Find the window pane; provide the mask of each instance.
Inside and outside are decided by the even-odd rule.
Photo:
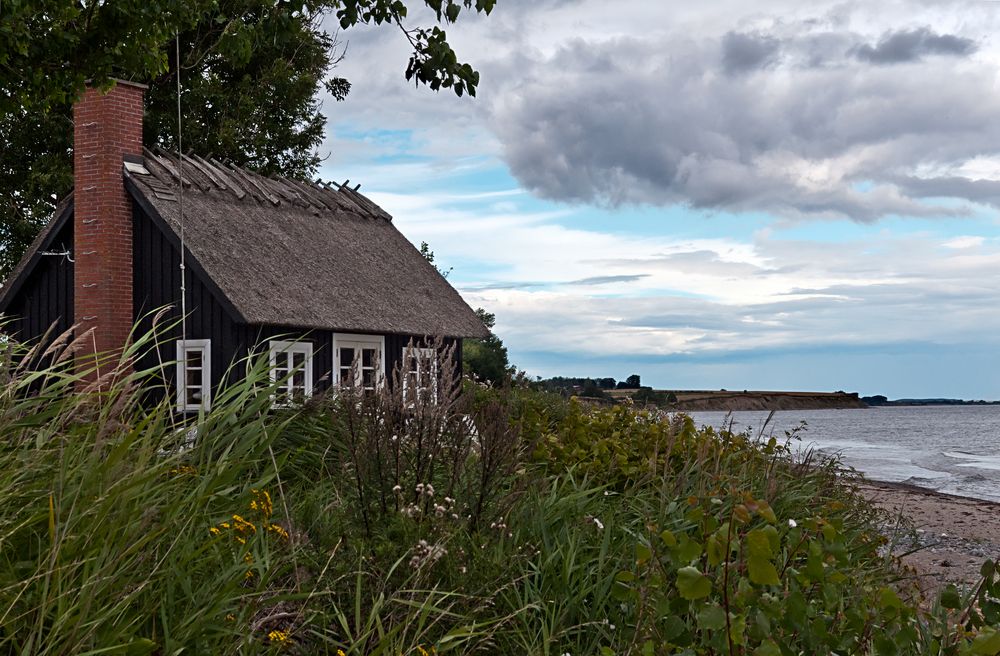
[[[375,363],[376,357],[376,349],[364,348],[362,351],[362,367],[373,367]]]
[[[292,386],[296,388],[305,389],[305,381],[306,381],[304,368],[299,367],[293,374],[292,381]]]
[[[191,349],[186,351],[185,356],[186,365],[188,368],[195,367],[202,367],[202,351],[199,349]]]
[[[292,368],[304,367],[306,361],[306,357],[304,353],[299,352],[295,352],[291,354],[292,360]]]
[[[349,368],[353,364],[354,354],[354,348],[340,348],[340,359],[341,367],[345,368]]]
[[[363,387],[368,388],[373,388],[375,383],[375,371],[372,369],[364,369],[362,372]]]
[[[350,368],[340,367],[340,376],[339,380],[341,385],[349,385],[353,384],[352,375],[352,371]]]

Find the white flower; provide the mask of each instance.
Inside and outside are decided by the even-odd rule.
[[[400,485],[396,484],[392,489],[393,493],[400,493],[402,489]]]
[[[789,519],[788,522],[788,527],[793,528],[797,527],[797,522],[793,519]]]
[[[598,518],[594,517],[593,520],[594,525],[600,530],[604,530],[604,525]]]

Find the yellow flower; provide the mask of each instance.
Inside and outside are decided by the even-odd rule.
[[[277,630],[273,630],[268,633],[268,638],[271,643],[280,644],[286,643],[290,641],[290,632],[286,631]]]
[[[288,532],[282,527],[279,525],[274,524],[270,524],[267,528],[268,531],[276,534],[283,539],[288,540],[289,536]]]
[[[337,656],[346,656],[345,652],[341,649],[338,649],[337,652]]]
[[[250,509],[258,512],[263,518],[265,522],[269,519],[273,511],[273,506],[270,494],[265,490],[252,489],[251,491],[253,498],[249,504]]]

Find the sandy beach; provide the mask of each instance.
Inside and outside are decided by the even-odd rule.
[[[869,481],[861,486],[861,492],[874,503],[891,512],[894,516],[907,518],[916,532],[915,537],[906,529],[900,527],[894,553],[901,554],[916,550],[902,559],[905,565],[912,567],[921,587],[928,591],[936,590],[950,583],[962,586],[972,585],[978,580],[980,567],[985,559],[1000,559],[1000,503],[944,494],[910,485]],[[889,534],[895,532],[892,524],[885,528]]]

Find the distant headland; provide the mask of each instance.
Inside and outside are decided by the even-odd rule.
[[[724,389],[714,390],[655,389],[641,384],[640,376],[633,374],[621,382],[611,378],[581,378],[559,377],[537,380],[535,384],[542,389],[596,403],[620,403],[627,400],[668,410],[683,411],[746,411],[844,409],[891,406],[944,406],[967,405],[999,405],[999,401],[969,400],[945,398],[913,398],[891,399],[883,395],[861,396],[855,392],[836,391],[832,392],[772,391],[747,390],[737,391]]]

